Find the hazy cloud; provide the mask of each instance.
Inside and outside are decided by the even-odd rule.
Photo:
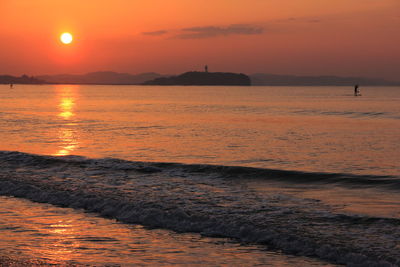
[[[319,23],[323,22],[322,19],[314,17],[290,17],[286,19],[277,20],[276,22],[281,23],[291,22],[304,23]]]
[[[145,32],[141,33],[144,35],[151,36],[160,36],[165,34],[168,32],[165,30],[157,30],[159,31]]]
[[[222,36],[235,35],[254,35],[261,34],[265,31],[262,27],[251,25],[239,24],[235,24],[226,27],[214,26],[195,27],[187,28],[182,29],[181,32],[174,36],[174,38],[183,39],[194,39],[209,38]]]
[[[307,21],[310,23],[319,23],[322,21],[319,19],[311,19]]]

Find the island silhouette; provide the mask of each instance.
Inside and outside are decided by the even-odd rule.
[[[184,73],[177,76],[163,77],[158,78],[144,82],[143,85],[210,85],[228,85],[247,86],[251,86],[251,81],[250,77],[244,74],[231,73],[225,72],[208,72],[206,68],[206,72],[199,72],[195,71],[189,72]]]
[[[38,79],[32,76],[33,77],[28,76],[24,74],[25,75],[23,75],[19,77],[8,75],[0,75],[0,84],[41,84],[46,83],[45,81]]]

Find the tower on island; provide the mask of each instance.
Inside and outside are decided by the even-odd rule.
[[[208,67],[209,66],[205,65],[205,72],[208,73]]]

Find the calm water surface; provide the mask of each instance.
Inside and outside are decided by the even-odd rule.
[[[140,161],[195,163],[248,166],[278,169],[326,172],[340,172],[360,174],[400,175],[400,87],[361,87],[363,97],[352,97],[352,88],[344,87],[172,87],[138,86],[19,85],[11,90],[6,86],[0,86],[0,137],[2,141],[0,149],[51,155],[83,155],[93,157],[112,157]]]

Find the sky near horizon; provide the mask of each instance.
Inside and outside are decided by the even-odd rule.
[[[211,71],[230,71],[250,74],[259,73],[380,77],[393,80],[400,80],[400,0],[216,0],[212,1],[196,0],[106,0],[102,1],[88,0],[0,0],[0,74],[20,75],[25,73],[30,75],[72,73],[83,73],[104,70],[133,73],[150,72],[173,74],[191,70],[202,70],[206,63]],[[66,45],[58,41],[61,32],[70,32],[74,37],[73,43]]]

